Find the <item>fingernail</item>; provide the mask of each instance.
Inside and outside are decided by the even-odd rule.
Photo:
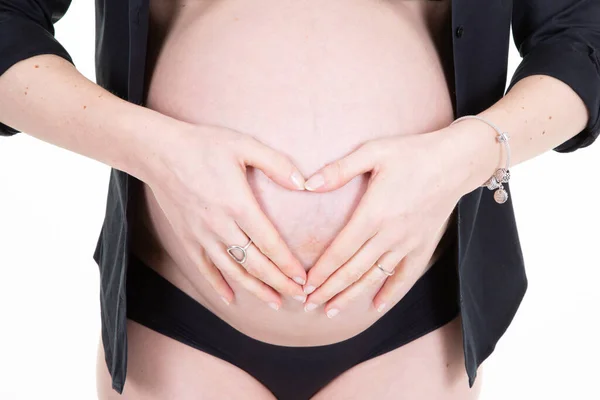
[[[300,277],[294,277],[293,280],[297,283],[301,285],[304,285],[306,283],[305,279],[304,279]]]
[[[278,304],[273,302],[270,302],[268,303],[269,307],[270,307],[275,310],[278,310],[279,308]]]
[[[336,316],[339,312],[339,310],[334,308],[332,309],[331,309],[326,313],[328,317],[328,318],[332,318]]]
[[[382,312],[383,310],[386,306],[386,304],[385,303],[381,303],[377,308],[378,313],[379,312]]]
[[[303,288],[304,293],[307,294],[311,294],[316,289],[315,286],[311,285],[308,285]]]
[[[304,310],[308,312],[309,311],[310,311],[314,310],[317,306],[317,304],[313,303],[309,303],[305,306]]]
[[[310,191],[316,189],[320,187],[325,183],[324,178],[321,174],[317,174],[317,175],[312,176],[304,185],[305,188]]]
[[[307,297],[305,296],[300,295],[297,295],[293,296],[294,299],[303,303],[305,302]]]
[[[230,305],[230,303],[225,297],[221,296],[221,298],[226,305]]]
[[[305,188],[304,183],[304,179],[302,175],[299,172],[295,171],[294,171],[291,176],[291,179],[294,185],[300,190],[304,190]]]

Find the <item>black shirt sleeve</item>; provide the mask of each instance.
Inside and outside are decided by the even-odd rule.
[[[559,152],[570,152],[590,145],[600,134],[600,0],[515,0],[513,7],[513,19],[512,24],[515,43],[523,59],[512,78],[507,92],[520,80],[528,76],[539,74],[551,76],[560,80],[567,84],[581,97],[589,112],[589,120],[584,130],[554,149]]]
[[[0,76],[13,65],[18,62],[33,56],[44,54],[53,54],[61,57],[73,63],[71,57],[61,44],[54,37],[54,24],[62,17],[69,7],[71,0],[0,0]],[[18,131],[0,122],[0,135],[15,135]]]

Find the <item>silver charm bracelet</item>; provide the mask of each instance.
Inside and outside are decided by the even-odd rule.
[[[493,176],[484,183],[481,187],[486,187],[490,190],[496,190],[494,194],[494,199],[497,203],[502,204],[508,200],[508,193],[504,188],[504,183],[508,183],[510,176],[510,171],[509,171],[511,156],[510,148],[508,143],[509,137],[508,133],[502,131],[494,124],[481,117],[474,115],[467,115],[457,119],[450,124],[451,125],[466,119],[475,119],[485,123],[494,129],[498,134],[496,138],[499,142],[503,144],[506,150],[507,155],[505,168],[501,168],[497,169]]]

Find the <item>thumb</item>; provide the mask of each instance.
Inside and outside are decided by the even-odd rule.
[[[374,168],[373,160],[374,156],[371,146],[367,144],[363,144],[358,149],[346,156],[325,166],[310,177],[305,184],[305,188],[310,191],[323,192],[337,189],[343,186],[355,177],[368,172]]]
[[[288,157],[255,139],[251,138],[243,144],[246,150],[241,155],[246,165],[254,167],[260,170],[273,181],[286,188],[294,190],[304,190],[305,179],[298,169]]]

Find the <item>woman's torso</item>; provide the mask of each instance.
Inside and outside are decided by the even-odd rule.
[[[348,153],[364,142],[381,136],[425,133],[446,126],[453,118],[451,101],[439,53],[447,22],[449,2],[410,1],[336,0],[324,2],[280,0],[245,1],[241,0],[200,1],[152,0],[151,5],[147,106],[165,114],[194,123],[220,125],[246,133],[289,156],[305,176]],[[300,302],[287,298],[279,311],[275,312],[248,292],[234,288],[236,299],[234,306],[224,306],[194,266],[184,264],[179,245],[169,231],[168,224],[148,187],[144,186],[140,196],[139,223],[135,225],[133,251],[153,268],[232,326],[254,338],[276,344],[302,346],[328,344],[349,338],[365,329],[381,316],[370,307],[374,292],[366,293],[334,320],[327,319],[323,312],[305,313]],[[272,183],[261,172],[251,169],[248,178],[257,199],[294,254],[309,268],[344,225],[366,188],[367,176],[359,177],[335,192],[320,194],[285,190]]]

